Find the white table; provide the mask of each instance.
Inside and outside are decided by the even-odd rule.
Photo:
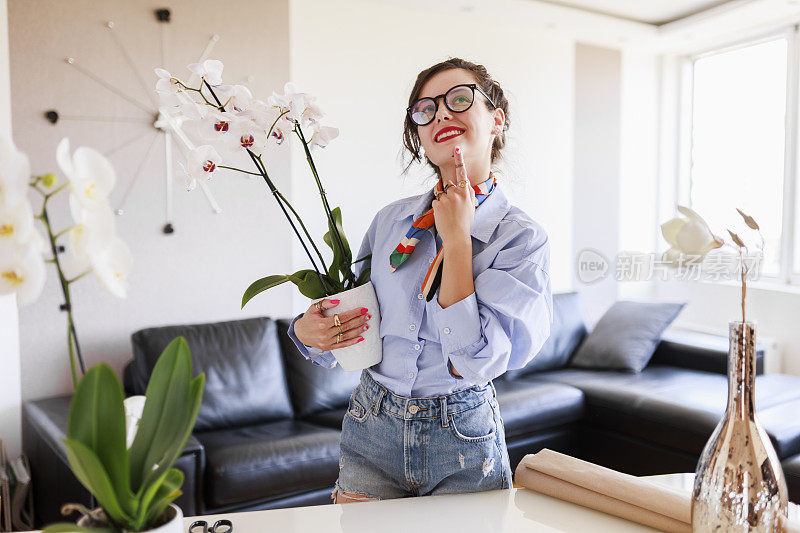
[[[226,514],[184,519],[186,528],[196,519],[202,519],[212,524],[219,518],[228,518],[234,522],[234,533],[312,533],[325,532],[362,533],[492,532],[564,531],[569,532],[638,532],[655,530],[620,518],[579,506],[523,488],[472,493],[429,496],[343,504],[335,504]],[[691,492],[693,474],[671,474],[648,477],[654,482]],[[797,506],[790,503],[790,517],[795,521],[800,517]]]

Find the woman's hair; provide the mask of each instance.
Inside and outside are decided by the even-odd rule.
[[[497,108],[502,109],[505,115],[505,121],[502,131],[494,138],[490,163],[494,163],[500,156],[500,152],[507,142],[505,133],[510,127],[509,103],[499,83],[490,76],[484,66],[459,58],[450,58],[426,69],[419,73],[408,100],[409,107],[420,97],[421,90],[427,81],[440,72],[452,69],[463,69],[471,72],[477,84],[490,98]],[[403,143],[405,148],[411,155],[412,159],[403,171],[404,175],[414,162],[422,163],[422,156],[420,152],[420,141],[417,131],[417,126],[406,113],[404,122]],[[439,168],[425,157],[425,162],[435,173],[438,179],[440,175]],[[489,110],[493,109],[490,103],[484,98],[479,98]]]

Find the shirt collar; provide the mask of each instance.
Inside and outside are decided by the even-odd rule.
[[[475,212],[471,231],[471,235],[484,243],[488,241],[499,223],[508,212],[510,205],[501,187],[496,185],[494,190],[483,202]],[[425,193],[412,197],[405,203],[397,216],[397,220],[400,221],[412,216],[412,221],[420,217],[430,206],[433,196],[433,188]]]

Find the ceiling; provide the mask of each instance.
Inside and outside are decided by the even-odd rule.
[[[596,13],[600,13],[634,21],[657,25],[666,24],[711,9],[727,4],[738,4],[745,3],[751,0],[539,0],[544,2],[572,7]]]

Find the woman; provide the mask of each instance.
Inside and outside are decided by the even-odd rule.
[[[420,72],[410,96],[404,128],[404,144],[416,161],[421,161],[420,147],[438,180],[430,192],[390,203],[376,214],[356,258],[371,254],[371,277],[380,305],[383,361],[363,371],[344,418],[340,446],[340,473],[332,494],[335,503],[511,488],[512,474],[495,390],[491,380],[530,361],[549,337],[552,312],[548,238],[543,228],[518,208],[510,205],[490,168],[499,157],[508,127],[508,103],[499,84],[491,79],[484,67],[454,57]],[[288,333],[304,356],[320,366],[332,367],[337,363],[329,350],[355,344],[369,325],[369,309],[342,310],[338,315],[340,326],[321,312],[339,304],[338,300],[324,299],[293,319]]]

